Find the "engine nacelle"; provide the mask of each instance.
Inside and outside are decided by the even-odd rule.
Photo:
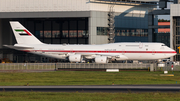
[[[99,56],[101,57],[96,57],[95,60],[96,63],[108,63],[108,58],[105,56]]]
[[[69,57],[69,61],[72,62],[81,62],[82,58],[80,54],[75,54],[77,55],[70,55]]]

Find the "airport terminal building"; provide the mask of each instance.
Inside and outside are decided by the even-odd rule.
[[[19,21],[23,25],[41,41],[48,44],[100,44],[104,44],[108,43],[108,14],[110,11],[110,7],[114,6],[113,7],[114,19],[115,20],[114,25],[115,42],[149,42],[148,37],[153,37],[148,35],[148,11],[151,10],[156,9],[157,5],[157,0],[120,0],[116,0],[116,3],[112,2],[108,2],[111,0],[12,0],[1,0],[0,3],[0,59],[6,58],[14,62],[26,62],[24,61],[33,62],[54,62],[55,60],[45,57],[38,56],[17,51],[13,50],[3,47],[3,45],[12,45],[16,43],[16,41],[9,23],[9,21]],[[158,17],[156,15],[154,18],[154,23],[157,24]],[[145,3],[144,1],[149,1]]]

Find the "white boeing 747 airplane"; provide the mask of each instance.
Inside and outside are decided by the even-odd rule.
[[[176,51],[166,46],[165,44],[161,43],[141,43],[136,42],[132,43],[133,42],[114,43],[98,45],[75,45],[55,44],[46,44],[39,41],[39,40],[17,21],[10,21],[10,24],[14,33],[17,43],[18,44],[12,45],[3,45],[5,46],[14,49],[22,51],[28,52],[39,55],[60,59],[64,59],[68,58],[70,62],[80,62],[84,59],[95,59],[96,64],[97,63],[108,63],[109,58],[110,59],[115,60],[152,60],[168,58],[173,56],[176,55]]]

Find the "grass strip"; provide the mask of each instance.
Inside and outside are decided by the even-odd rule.
[[[0,92],[0,101],[179,101],[180,99],[180,92],[176,93],[165,93],[159,92],[141,93],[87,93],[73,92],[69,93],[57,92],[32,92],[34,91],[28,92],[9,92],[4,91]]]
[[[27,83],[30,85],[112,85],[113,82],[116,85],[130,84],[128,85],[136,84],[180,84],[180,72],[174,72],[174,76],[172,77],[161,76],[159,75],[164,73],[162,72],[156,72],[136,71],[121,71],[117,73],[110,73],[98,71],[56,71],[52,72],[39,72],[41,73],[33,72],[22,72],[24,73],[12,72],[0,73],[0,86],[4,86],[27,85]]]

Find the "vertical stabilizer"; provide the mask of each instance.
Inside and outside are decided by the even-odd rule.
[[[14,34],[17,42],[19,44],[42,44],[42,42],[41,42],[30,32],[23,26],[17,21],[10,21],[10,24],[12,28]]]

